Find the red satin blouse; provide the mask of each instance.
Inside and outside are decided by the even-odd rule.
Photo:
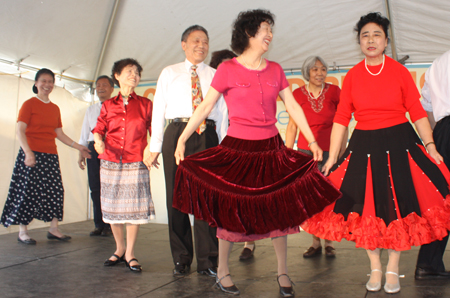
[[[148,99],[137,95],[133,91],[128,100],[128,104],[124,106],[121,94],[108,100],[103,103],[96,127],[92,131],[92,133],[98,133],[104,137],[105,147],[105,152],[99,155],[100,159],[116,162],[129,163],[143,161],[143,152],[147,145],[147,131],[151,132],[152,102]]]

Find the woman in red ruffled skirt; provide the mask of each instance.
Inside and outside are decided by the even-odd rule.
[[[427,116],[420,103],[420,95],[410,73],[403,65],[384,55],[384,51],[388,43],[389,20],[378,13],[371,13],[361,18],[355,29],[361,48],[366,58],[349,71],[345,78],[341,94],[341,98],[335,118],[332,131],[329,158],[323,169],[330,179],[342,192],[342,197],[323,211],[301,224],[305,230],[321,238],[338,241],[344,238],[367,250],[371,266],[371,276],[365,287],[370,291],[377,291],[381,290],[382,269],[380,258],[380,248],[388,249],[389,259],[386,270],[386,281],[384,289],[387,293],[395,293],[401,290],[398,277],[398,265],[401,251],[432,242],[444,238],[450,226],[449,189],[450,174],[435,146]],[[345,153],[337,160],[341,142],[353,113],[358,122]],[[417,135],[405,115],[407,111],[422,140]]]
[[[320,211],[340,197],[340,192],[317,170],[317,161],[322,159],[322,151],[315,140],[300,106],[295,101],[281,66],[262,57],[272,40],[273,15],[269,11],[255,10],[240,13],[234,24],[231,48],[241,56],[222,63],[215,74],[209,90],[202,103],[198,106],[178,141],[175,156],[179,165],[176,175],[173,203],[173,207],[206,221],[212,226],[217,226],[217,236],[219,240],[219,258],[216,282],[222,291],[237,295],[239,291],[232,281],[229,273],[228,260],[234,242],[251,241],[271,237],[278,261],[278,280],[282,297],[293,297],[294,291],[287,270],[287,235],[299,232],[299,224]],[[186,141],[208,115],[222,93],[229,109],[230,124],[226,136],[220,145],[188,156],[184,159]],[[285,147],[276,127],[276,102],[278,95],[284,100],[286,107],[308,142],[314,158]]]

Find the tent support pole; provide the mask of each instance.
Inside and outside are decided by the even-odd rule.
[[[103,64],[103,60],[107,45],[109,41],[111,30],[113,26],[120,1],[121,0],[115,0],[114,6],[111,14],[106,34],[104,39],[102,48],[100,54],[93,79],[94,83],[99,74],[100,68]],[[91,94],[94,94],[93,82],[91,85]]]
[[[391,45],[392,55],[394,60],[398,61],[397,51],[395,41],[395,39],[393,27],[393,22],[391,18],[391,12],[390,7],[389,0],[385,0],[385,4],[387,17],[390,21],[389,33],[391,36]]]

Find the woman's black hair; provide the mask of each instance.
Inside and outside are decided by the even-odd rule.
[[[115,77],[115,73],[116,74],[120,75],[122,71],[125,67],[129,65],[136,66],[140,76],[143,69],[141,65],[139,64],[137,60],[131,58],[127,58],[115,62],[112,68],[112,76],[111,74],[112,79],[116,85],[120,87],[120,85],[118,81]]]
[[[50,70],[45,68],[42,68],[36,73],[35,78],[35,82],[38,81],[39,77],[43,74],[47,74],[52,76],[53,80],[53,82],[55,81],[55,77],[54,73]],[[36,94],[38,94],[38,90],[35,84],[33,84],[32,91]]]
[[[382,16],[380,12],[373,12],[366,15],[362,16],[355,26],[354,31],[358,33],[356,37],[359,44],[360,40],[360,34],[363,27],[369,23],[374,23],[380,26],[383,30],[388,41],[389,43],[389,35],[388,33],[390,22],[386,17]]]
[[[231,59],[238,56],[235,53],[227,49],[223,49],[225,50],[216,51],[212,53],[210,64],[210,67],[217,69],[220,64],[226,59]]]
[[[262,22],[267,22],[270,26],[274,26],[274,15],[268,10],[257,9],[255,10],[251,10],[240,12],[236,20],[234,21],[232,34],[231,47],[234,52],[238,54],[242,54],[249,44],[249,38],[255,36]]]

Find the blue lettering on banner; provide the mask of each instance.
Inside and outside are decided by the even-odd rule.
[[[288,115],[287,111],[282,111],[278,114],[277,119],[279,124],[283,125],[287,125],[289,121],[289,113]]]

